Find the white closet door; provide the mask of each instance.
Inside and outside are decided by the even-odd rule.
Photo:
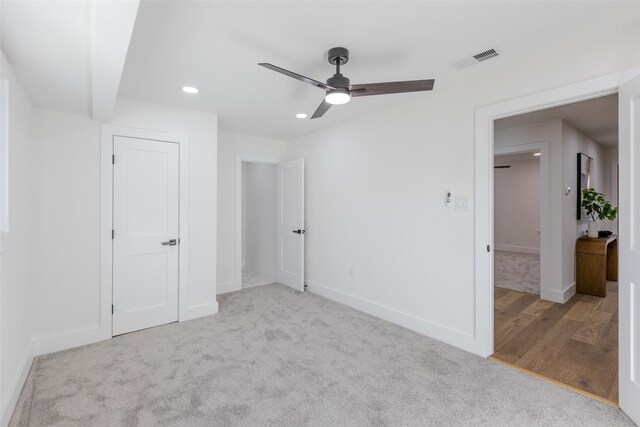
[[[179,144],[125,137],[114,137],[113,191],[113,305],[113,336],[176,321],[178,320],[179,245]]]
[[[620,87],[619,95],[620,181],[619,255],[620,259],[619,284],[619,315],[620,361],[619,386],[620,406],[636,424],[640,424],[640,184],[640,75]]]
[[[279,250],[278,265],[278,278],[280,282],[297,290],[304,291],[304,243],[305,239],[304,220],[304,159],[291,160],[278,164],[278,192],[279,196],[278,227],[278,246]]]

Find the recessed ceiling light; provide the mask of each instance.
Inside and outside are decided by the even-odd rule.
[[[300,113],[296,114],[296,116],[298,119],[303,119],[307,118],[307,114],[303,113]]]
[[[541,156],[541,153],[539,152],[532,154],[535,156]]]
[[[183,86],[182,89],[185,93],[192,94],[197,94],[199,91],[200,90],[195,87],[191,86]]]

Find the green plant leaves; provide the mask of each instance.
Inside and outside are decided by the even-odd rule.
[[[582,200],[581,205],[594,222],[597,219],[602,220],[607,219],[611,221],[615,220],[618,212],[618,207],[613,207],[611,203],[605,199],[604,194],[597,192],[592,188],[587,188],[582,190]]]

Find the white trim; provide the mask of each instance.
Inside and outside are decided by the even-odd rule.
[[[611,201],[614,206],[618,206],[619,193],[618,182],[618,178],[619,160],[615,159],[610,161],[610,185],[609,192]]]
[[[241,286],[238,286],[239,283],[235,281],[228,281],[230,282],[218,283],[216,289],[216,294],[222,294],[236,291],[241,290]]]
[[[186,318],[180,321],[191,320],[207,316],[213,315],[218,313],[219,303],[216,301],[209,302],[200,304],[193,306],[188,306],[188,312]]]
[[[102,328],[98,327],[79,330],[43,337],[33,338],[34,350],[36,356],[47,354],[81,346],[101,341],[107,340],[111,338],[111,329],[109,323],[109,328]]]
[[[112,316],[111,312],[112,298],[112,240],[111,236],[113,220],[113,170],[112,166],[113,144],[113,137],[119,136],[157,141],[170,142],[179,144],[180,162],[179,228],[180,232],[179,259],[179,296],[178,321],[190,320],[188,301],[188,246],[189,242],[188,223],[188,191],[189,159],[188,136],[184,135],[150,130],[108,125],[102,125],[101,150],[101,229],[100,233],[101,245],[101,282],[100,323],[99,328],[105,336],[112,337]]]
[[[8,426],[14,411],[32,365],[34,358],[34,347],[33,342],[30,342],[23,357],[19,368],[11,382],[8,388],[6,398],[2,401],[2,405],[0,409],[1,418],[0,419],[0,426],[4,427]]]
[[[619,206],[619,192],[618,183],[619,159],[615,159],[610,161],[610,184],[609,193],[611,201],[614,206]],[[619,223],[617,217],[615,220],[610,222],[612,228],[613,234],[619,235]]]
[[[242,285],[242,162],[255,163],[276,165],[281,161],[275,157],[259,156],[248,154],[236,153],[235,170],[236,183],[235,194],[235,286],[231,287],[228,292],[241,289]]]
[[[528,247],[515,245],[505,244],[495,244],[495,250],[497,251],[512,252],[521,253],[536,254],[540,254],[541,252],[540,248],[532,247]]]
[[[492,207],[491,180],[493,164],[493,122],[501,118],[595,98],[616,93],[620,84],[640,73],[640,67],[622,72],[612,74],[498,103],[477,109],[475,117],[475,278],[476,334],[481,355],[488,356],[493,353],[493,288],[492,255],[486,251],[487,245],[493,245]]]
[[[307,291],[318,295],[395,324],[473,353],[478,353],[477,340],[473,335],[406,313],[400,311],[377,303],[315,283],[309,282],[305,282],[307,286]]]
[[[0,75],[0,253],[2,253],[9,247],[9,151],[9,81]]]
[[[547,290],[549,296],[547,299],[551,301],[558,302],[563,304],[567,302],[576,292],[576,288],[575,281],[561,291],[555,290]]]
[[[0,78],[0,195],[0,232],[9,234],[9,143],[9,80]]]

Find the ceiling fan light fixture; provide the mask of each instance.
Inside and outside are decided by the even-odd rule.
[[[340,90],[331,91],[326,93],[325,100],[326,102],[333,105],[338,105],[345,104],[349,102],[351,98],[347,91]]]

